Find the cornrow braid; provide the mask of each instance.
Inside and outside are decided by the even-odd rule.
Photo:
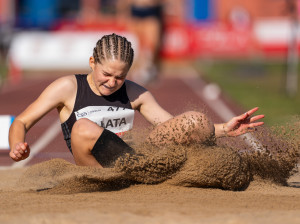
[[[94,46],[93,52],[93,56],[96,62],[99,63],[100,63],[99,56],[98,52],[100,51],[97,50],[97,46],[99,45],[100,40],[98,40],[96,46],[95,48]]]
[[[125,59],[124,55],[126,54],[124,54],[125,44],[125,39],[123,36],[120,40],[120,56],[122,61],[126,60]]]
[[[124,37],[117,35],[113,33],[113,34],[103,36],[100,40],[97,41],[96,46],[93,51],[93,56],[96,62],[101,64],[103,60],[112,60],[110,59],[120,60],[124,62],[129,65],[129,67],[132,65],[134,56],[134,50],[132,49],[131,42],[130,42]]]
[[[96,44],[97,48],[97,51],[100,52],[100,57],[99,60],[100,58],[99,62],[100,64],[100,61],[105,60],[105,57],[103,49],[104,44],[104,40],[102,39],[100,39],[100,42],[97,46]]]
[[[118,42],[117,37],[114,33],[112,37],[113,45],[113,54],[115,59],[116,59],[115,56],[118,55]]]
[[[111,59],[112,57],[111,47],[110,40],[109,36],[107,35],[105,39],[105,44],[106,52],[105,50],[106,55],[106,59]]]

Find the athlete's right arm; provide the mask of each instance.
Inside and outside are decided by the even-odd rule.
[[[31,104],[19,115],[15,119],[10,128],[9,132],[10,156],[14,161],[20,161],[27,158],[29,156],[30,150],[29,146],[25,139],[26,134],[31,127],[50,111],[55,108],[63,108],[70,100],[76,93],[76,80],[74,76],[66,76],[56,80],[47,87],[35,101]]]

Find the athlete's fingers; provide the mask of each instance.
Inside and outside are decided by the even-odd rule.
[[[258,115],[253,117],[250,119],[250,121],[251,123],[261,119],[265,117],[264,115]]]
[[[26,146],[24,143],[21,143],[19,144],[21,149],[24,151],[25,151],[27,147]]]
[[[256,111],[260,108],[256,107],[250,110],[245,113],[246,114],[249,116],[250,116],[256,112]]]
[[[257,123],[252,123],[247,125],[247,127],[243,130],[246,130],[248,132],[252,131],[256,131],[257,129],[255,128],[264,124],[264,122],[255,122]]]
[[[22,158],[22,154],[20,152],[15,150],[13,153],[14,154],[16,158]]]
[[[15,148],[16,150],[22,154],[27,151],[28,147],[28,144],[26,143],[18,143]]]
[[[246,113],[248,112],[245,113],[240,115],[236,117],[235,117],[237,121],[242,121],[246,119],[249,115]]]
[[[18,151],[20,155],[21,154],[23,157],[23,153],[24,155],[26,150],[21,149],[23,150]]]
[[[24,150],[20,147],[16,147],[16,149],[12,151],[15,153],[20,153],[20,154],[24,152]]]
[[[244,120],[248,118],[258,110],[258,107],[254,108],[241,115],[237,117],[239,121],[240,121]]]
[[[17,158],[21,157],[20,150],[21,152],[21,149],[19,145],[16,146],[16,147],[12,152],[15,156]]]
[[[15,157],[17,156],[12,152],[11,151],[10,156],[13,160],[17,160],[18,158],[19,157]]]
[[[264,124],[264,122],[254,122],[256,123],[251,123],[251,127],[255,127],[260,126]]]
[[[15,147],[14,151],[13,149],[11,155],[12,159],[17,160],[21,159],[22,157],[23,159],[23,154],[27,153],[28,144],[26,143],[27,144],[23,143],[18,143]]]

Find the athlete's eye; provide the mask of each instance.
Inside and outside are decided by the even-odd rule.
[[[116,79],[121,80],[125,79],[125,76],[119,76],[121,77],[116,77]]]
[[[102,74],[106,77],[110,77],[112,75],[108,73],[104,73]]]

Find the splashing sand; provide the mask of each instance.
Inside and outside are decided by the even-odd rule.
[[[169,181],[170,184],[192,187],[208,187],[219,188],[229,190],[239,190],[243,189],[249,185],[250,181],[250,169],[248,162],[241,157],[236,151],[230,148],[225,148],[216,146],[210,147],[204,147],[198,148],[194,146],[187,149],[187,158],[188,158],[186,162],[180,171],[171,179]]]
[[[102,169],[89,167],[80,167],[67,162],[61,159],[56,159],[41,163],[28,168],[20,180],[21,185],[23,190],[29,190],[42,191],[46,193],[65,194],[83,192],[106,191],[118,190],[137,183],[148,184],[155,184],[163,182],[167,184],[179,186],[211,188],[218,188],[228,190],[244,190],[255,177],[262,179],[270,180],[275,183],[285,185],[287,179],[291,176],[299,158],[299,152],[298,145],[289,143],[283,140],[277,141],[271,141],[272,145],[272,152],[268,151],[261,152],[250,150],[242,153],[237,149],[226,146],[217,146],[191,145],[188,147],[179,146],[167,147],[160,149],[144,144],[139,145],[136,155],[127,155],[117,160],[114,168],[106,168]]]
[[[236,138],[229,138],[232,143],[213,145],[209,145],[194,144],[187,147],[177,145],[159,148],[143,143],[136,143],[135,147],[137,154],[133,155],[127,155],[117,160],[113,168],[104,168],[80,167],[60,159],[56,159],[41,163],[28,168],[24,175],[23,174],[18,184],[19,189],[26,190],[42,191],[46,193],[50,193],[65,194],[83,192],[106,191],[118,190],[137,183],[146,184],[156,184],[164,182],[171,185],[180,186],[208,188],[218,188],[228,190],[245,190],[253,179],[270,181],[277,184],[283,185],[287,185],[287,180],[294,172],[299,161],[299,143],[300,127],[293,124],[280,127],[276,127],[270,130],[263,128],[256,132],[256,137],[263,145],[263,150],[260,151],[249,148],[246,149],[236,141]]]
[[[297,171],[297,164],[299,161],[300,151],[299,149],[300,143],[299,139],[300,135],[300,126],[294,124],[288,123],[283,126],[275,126],[268,130],[266,128],[262,129],[257,134],[258,138],[263,144],[264,150],[260,151],[249,151],[243,155],[249,162],[251,166],[251,171],[254,176],[258,176],[264,179],[267,179],[283,185],[285,185],[288,178]]]

